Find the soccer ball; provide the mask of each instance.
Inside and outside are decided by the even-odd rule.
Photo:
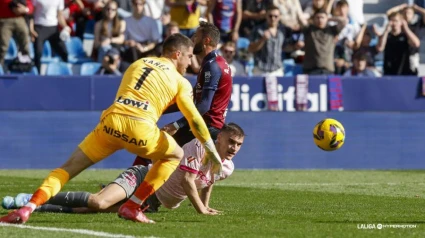
[[[327,151],[333,151],[341,148],[344,143],[345,139],[345,132],[344,128],[341,123],[334,119],[328,118],[317,123],[313,131],[314,143],[321,149]]]

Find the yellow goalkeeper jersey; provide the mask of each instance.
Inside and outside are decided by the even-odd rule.
[[[151,58],[143,58],[135,62],[128,68],[124,74],[113,104],[106,110],[102,113],[102,118],[111,113],[117,113],[147,120],[156,123],[166,108],[172,104],[176,103],[183,114],[187,119],[192,128],[194,120],[204,125],[197,129],[200,131],[193,131],[194,135],[202,142],[209,140],[210,138],[206,125],[193,102],[193,93],[191,84],[177,70],[173,63],[168,58],[162,58],[153,57]]]
[[[176,69],[172,62],[166,58],[144,58],[135,62],[128,68],[124,74],[113,104],[104,112],[104,116],[110,113],[117,113],[153,121],[157,122],[163,111],[171,104],[176,102],[177,95],[189,98],[192,102],[192,86]]]

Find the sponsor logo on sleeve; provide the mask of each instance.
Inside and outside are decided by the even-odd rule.
[[[210,71],[206,71],[204,75],[204,81],[207,82],[205,83],[210,82],[211,74],[211,72]]]

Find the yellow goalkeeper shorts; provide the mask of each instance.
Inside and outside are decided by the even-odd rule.
[[[165,132],[160,130],[157,125],[149,121],[134,119],[124,115],[111,113],[102,118],[100,122],[92,132],[88,134],[84,140],[79,144],[79,148],[95,163],[100,161],[109,156],[118,150],[125,149],[130,152],[139,156],[153,160],[167,159],[173,157],[172,153],[175,149],[177,145],[174,139]]]

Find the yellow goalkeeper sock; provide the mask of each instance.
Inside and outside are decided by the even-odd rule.
[[[154,164],[147,174],[144,180],[131,198],[134,203],[139,205],[157,190],[162,186],[169,177],[175,170],[180,162],[179,160],[160,160],[154,163]]]
[[[55,196],[68,181],[69,180],[69,176],[68,172],[60,168],[56,168],[58,169],[53,170],[44,181],[42,185],[38,188],[31,198],[30,203],[37,205],[35,206],[39,206],[43,204],[49,200],[52,196]]]

